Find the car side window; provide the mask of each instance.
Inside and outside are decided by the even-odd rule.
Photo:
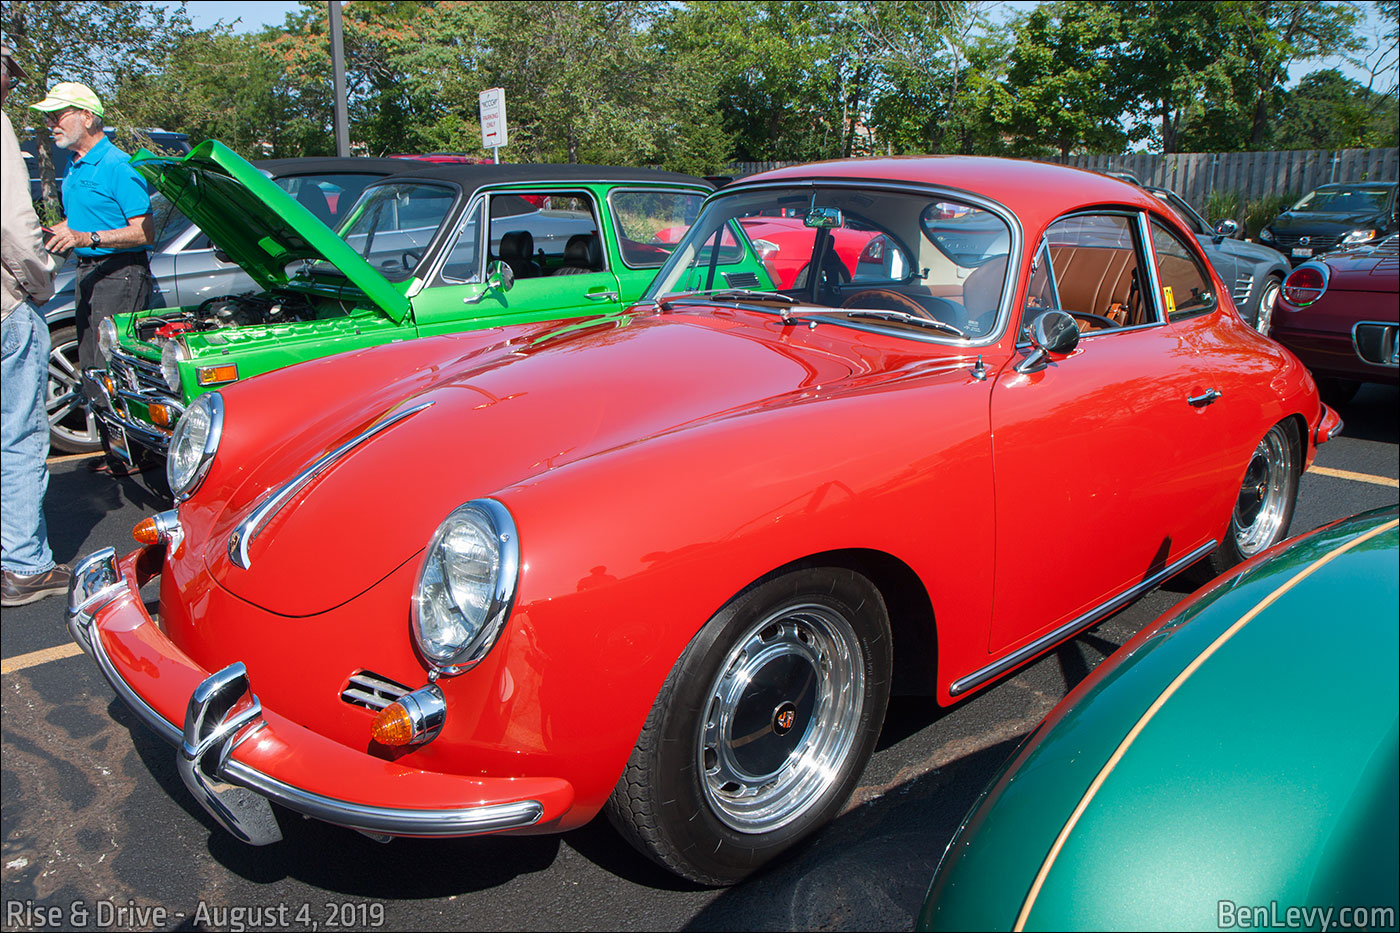
[[[489,200],[489,261],[501,260],[510,266],[517,280],[581,272],[604,271],[606,264],[593,197],[586,191],[539,190],[492,194]]]
[[[1162,292],[1163,303],[1169,319],[1175,320],[1213,311],[1219,303],[1208,271],[1194,253],[1176,234],[1154,218],[1152,222],[1152,234]]]
[[[625,189],[612,192],[608,199],[622,262],[631,269],[660,268],[698,214],[704,196],[697,193]]]
[[[1153,323],[1158,319],[1152,302],[1144,300],[1145,284],[1134,215],[1114,212],[1077,214],[1059,219],[1050,225],[1038,250],[1023,320],[1022,336],[1025,340],[1030,322],[1047,308],[1059,308],[1074,317],[1082,333],[1089,333]]]
[[[481,281],[480,231],[483,211],[483,202],[478,202],[463,223],[459,231],[455,242],[446,257],[439,273],[439,279],[443,282],[453,284]]]

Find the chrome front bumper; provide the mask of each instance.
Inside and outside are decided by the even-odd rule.
[[[269,726],[241,661],[205,678],[191,694],[182,729],[149,705],[122,675],[103,642],[99,617],[121,612],[124,626],[153,624],[140,601],[137,582],[125,576],[112,548],[104,548],[81,560],[73,570],[66,613],[67,625],[78,645],[91,656],[118,696],[150,727],[178,749],[177,764],[182,780],[202,806],[232,835],[252,845],[267,845],[283,838],[269,800],[313,818],[350,828],[377,838],[396,835],[426,837],[465,836],[525,828],[540,823],[546,809],[539,800],[522,800],[449,809],[408,809],[366,805],[325,796],[289,784],[232,757],[234,750]]]

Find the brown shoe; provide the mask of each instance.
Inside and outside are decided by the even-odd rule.
[[[0,606],[7,608],[25,605],[42,599],[48,596],[66,594],[71,580],[71,570],[66,564],[56,564],[52,569],[40,574],[25,576],[3,570],[3,580],[0,584]]]

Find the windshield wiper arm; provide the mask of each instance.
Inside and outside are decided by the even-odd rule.
[[[923,317],[896,310],[859,309],[845,311],[846,316],[853,318],[868,318],[893,321],[944,331],[966,339],[966,334],[955,326],[936,319]]]

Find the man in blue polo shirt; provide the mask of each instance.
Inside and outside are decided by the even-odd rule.
[[[79,83],[59,83],[52,88],[46,98],[30,107],[43,113],[56,145],[75,154],[61,188],[67,219],[55,225],[47,247],[52,252],[75,251],[77,260],[76,320],[80,365],[84,371],[101,366],[97,330],[104,317],[146,309],[152,289],[148,255],[154,228],[147,185],[129,164],[129,157],[109,141],[103,131],[103,105],[91,88]],[[128,472],[118,460],[96,461],[96,471],[120,475]],[[93,395],[92,378],[84,378],[84,389],[91,406]]]

